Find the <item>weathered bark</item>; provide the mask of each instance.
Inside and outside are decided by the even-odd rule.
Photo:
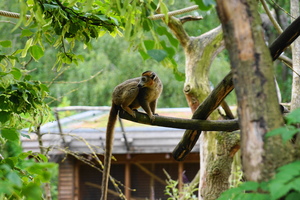
[[[295,73],[293,73],[293,78],[292,93],[291,110],[293,110],[299,107],[300,107],[300,77]],[[297,38],[292,45],[292,54],[293,66],[293,70],[299,74],[300,74],[300,38]],[[291,0],[291,15],[294,17],[298,17],[299,15],[299,0]]]
[[[238,102],[238,113],[240,122],[241,134],[242,163],[245,177],[249,180],[258,181],[267,180],[271,178],[274,173],[276,168],[292,160],[289,149],[282,142],[280,137],[274,137],[264,140],[264,135],[266,132],[283,125],[283,119],[279,109],[272,69],[272,59],[263,39],[261,21],[257,12],[257,1],[247,0],[226,0],[228,1],[217,0],[217,9],[222,24],[226,46],[230,55],[233,77],[233,81],[235,86]]]
[[[42,138],[42,134],[40,130],[41,126],[41,124],[38,124],[37,127],[36,132],[37,136],[40,149],[40,153],[48,157],[47,152],[45,152]],[[51,190],[51,186],[49,182],[46,182],[43,187],[44,187],[45,192],[44,190],[45,199],[48,200],[52,200]]]
[[[214,58],[220,51],[224,49],[223,42],[223,36],[220,26],[198,37],[191,37],[188,43],[184,48],[186,57],[186,69],[185,67],[186,78],[184,88],[184,92],[186,96],[189,106],[192,109],[193,113],[203,100],[209,95],[210,89],[209,78],[208,80],[209,69]]]
[[[234,133],[225,132],[221,134],[222,133],[216,132],[203,132],[200,137],[201,141],[200,158],[200,163],[202,164],[200,170],[200,174],[199,199],[208,199],[213,200],[218,198],[220,194],[229,188],[229,177],[231,174],[231,170],[234,154],[240,149],[239,146],[240,138],[238,132]]]
[[[186,79],[184,87],[184,92],[189,105],[193,112],[205,99],[209,94],[210,90],[208,75],[209,69],[214,58],[224,48],[222,31],[220,26],[198,37],[189,37],[182,26],[182,22],[172,16],[168,24],[169,27],[180,42],[185,51],[186,61]],[[228,189],[229,185],[228,180],[231,173],[232,157],[232,149],[235,149],[228,144],[234,143],[235,147],[238,143],[239,137],[230,138],[221,136],[225,133],[210,132],[209,134],[203,134],[200,144],[200,173],[199,196],[200,199],[216,199],[224,190]],[[185,156],[181,154],[177,160],[182,160]],[[216,119],[217,115],[213,115],[209,119]],[[198,138],[189,138],[189,140],[197,141]],[[208,118],[209,113],[204,119]],[[199,137],[200,134],[195,134]]]
[[[293,70],[297,73],[293,73],[292,93],[291,104],[291,110],[293,110],[300,107],[300,78],[298,74],[300,74],[300,38],[297,38],[292,45],[292,56]],[[291,14],[293,17],[297,17],[300,15],[299,4],[299,0],[291,0]],[[300,133],[297,134],[296,143],[296,155],[299,159],[300,155]],[[291,20],[294,21],[294,19]]]

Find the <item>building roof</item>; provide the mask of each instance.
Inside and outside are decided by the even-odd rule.
[[[82,124],[88,120],[92,121],[100,118],[107,114],[107,110],[105,111],[90,111],[59,120],[62,128],[62,136],[60,133],[57,121],[46,124],[41,129],[43,144],[43,148],[48,149],[50,155],[59,154],[65,154],[65,147],[74,152],[79,152],[89,154],[93,152],[103,154],[105,143],[105,127],[87,127]],[[125,133],[120,126],[115,129],[115,134],[113,154],[142,153],[171,153],[180,140],[184,132],[185,131],[181,129],[167,128],[135,124],[128,127],[124,124]],[[34,133],[30,133],[30,139],[26,138],[22,138],[22,145],[25,151],[39,152],[39,143],[37,139],[37,135]],[[188,108],[186,109],[170,110],[173,112],[190,112]],[[193,150],[193,152],[199,152],[199,140]]]

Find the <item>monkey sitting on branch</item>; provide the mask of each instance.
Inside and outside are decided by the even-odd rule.
[[[142,107],[149,117],[152,122],[155,118],[155,112],[157,101],[162,91],[163,87],[162,83],[159,78],[153,71],[147,71],[143,73],[141,77],[130,79],[116,86],[113,92],[112,97],[112,106],[109,115],[106,132],[106,143],[104,159],[104,165],[102,183],[102,193],[101,200],[107,200],[108,184],[110,173],[111,158],[112,154],[114,134],[114,129],[117,118],[118,113],[121,109],[125,111],[135,118],[136,117],[135,110]]]

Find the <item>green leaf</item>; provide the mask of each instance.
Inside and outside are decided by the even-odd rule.
[[[300,184],[300,172],[298,175],[299,177],[295,177],[294,180],[289,183],[291,190],[296,190],[294,191],[300,192],[300,186],[299,188]]]
[[[11,47],[11,41],[7,40],[5,41],[0,41],[0,45],[4,47]]]
[[[278,172],[275,176],[275,178],[271,181],[278,181],[287,183],[288,182],[289,182],[296,178],[294,177],[299,177],[300,180],[300,161],[296,161],[291,163],[290,163],[279,168],[278,167]]]
[[[160,44],[162,45],[163,49],[164,50],[168,53],[168,57],[172,58],[176,53],[175,49],[171,47],[167,47],[165,41],[161,41]]]
[[[23,76],[22,75],[21,71],[17,68],[13,68],[11,72],[10,72],[14,77],[16,80],[21,80],[19,79]]]
[[[235,199],[238,195],[239,194],[245,192],[238,187],[237,188],[233,188],[229,189],[222,193],[220,197],[219,196],[218,200],[227,200],[231,199],[229,200]]]
[[[2,129],[1,132],[2,137],[8,140],[14,141],[18,141],[19,139],[19,132],[17,130],[13,129],[12,129],[4,128],[6,129]]]
[[[22,30],[21,37],[28,37],[34,34],[33,33],[33,32],[27,29],[23,29],[25,30]]]
[[[215,5],[215,1],[213,0],[203,0],[204,5],[207,6],[211,6]]]
[[[212,9],[215,4],[215,2],[211,0],[193,0],[199,7],[199,9],[206,11]]]
[[[153,25],[151,20],[146,18],[143,22],[143,29],[146,31],[144,32],[150,31],[150,30]]]
[[[4,124],[5,123],[10,119],[11,112],[1,111],[0,112],[0,122]]]
[[[40,58],[44,56],[44,52],[42,48],[41,47],[37,45],[34,45],[30,47],[30,51],[31,55],[36,61],[40,59]]]
[[[5,181],[0,181],[0,194],[2,194],[11,195],[14,191],[15,193],[14,188],[13,184],[9,182],[4,180]]]
[[[148,50],[152,50],[154,48],[155,44],[155,42],[151,40],[145,40],[144,43],[145,48]]]
[[[270,192],[272,199],[278,199],[283,196],[287,194],[290,190],[290,187],[282,183],[278,182],[272,182],[269,184]]]
[[[18,187],[22,187],[22,181],[20,177],[16,173],[12,171],[13,172],[9,172],[7,175],[7,179],[12,183]]]
[[[154,50],[148,50],[147,52],[150,57],[154,59],[158,62],[160,62],[166,58],[168,54],[167,53],[165,50],[158,50],[152,49]]]
[[[156,30],[159,35],[165,35],[168,39],[172,45],[173,46],[177,48],[179,44],[179,41],[173,36],[174,35],[170,33],[166,27],[163,27],[161,26],[156,29]]]
[[[144,61],[145,60],[146,60],[150,58],[150,57],[145,51],[139,50],[139,52],[140,54]]]
[[[6,164],[8,164],[10,167],[11,168],[15,167],[16,163],[17,165],[18,159],[17,157],[9,157],[4,160]]]
[[[22,196],[23,194],[26,198],[26,200],[33,200],[42,199],[42,193],[39,185],[35,183],[29,183],[29,184],[23,187],[22,192]]]
[[[19,157],[18,155],[19,159],[23,160],[29,156],[33,155],[32,154],[32,152],[30,151],[28,152],[21,152],[23,153],[19,154]]]
[[[268,132],[268,133],[264,136],[268,138],[268,137],[277,135],[281,135],[282,138],[284,142],[285,142],[291,139],[295,134],[299,132],[299,131],[300,130],[295,127],[290,125],[286,125],[288,126],[281,127]]]
[[[44,6],[44,10],[46,11],[50,10],[59,9],[59,6],[51,4],[44,3],[43,6]]]
[[[169,20],[168,12],[168,8],[165,3],[164,4],[161,0],[159,3],[162,14],[166,15],[165,16],[165,20],[167,24]]]
[[[254,191],[258,189],[259,187],[259,183],[251,181],[247,181],[249,182],[246,182],[239,186],[239,188],[240,188],[247,191]]]
[[[23,58],[26,57],[28,50],[31,46],[33,41],[33,38],[29,38],[31,39],[28,39],[23,50],[22,51],[21,57]]]
[[[119,21],[115,18],[114,17],[110,17],[111,21],[117,26],[119,26]]]
[[[40,84],[40,88],[41,86],[42,91],[46,92],[50,92],[48,87],[44,84]]]
[[[300,108],[296,109],[290,113],[286,116],[287,124],[295,124],[300,123]]]
[[[285,200],[299,200],[300,192],[292,192],[288,194],[285,198]]]
[[[102,21],[109,21],[110,19],[105,15],[93,15],[95,16],[101,20]]]
[[[38,157],[44,161],[42,162],[48,162],[48,158],[44,155],[42,154],[38,154]]]
[[[31,139],[29,135],[21,132],[21,136],[26,138]]]
[[[270,198],[271,197],[267,194],[256,193],[252,193],[250,197],[252,198],[248,198],[248,200],[269,200]],[[245,200],[246,200],[246,199],[242,199]]]
[[[175,76],[175,79],[178,81],[184,81],[185,79],[185,74],[177,70],[179,69],[175,68],[177,69],[174,68],[173,72]]]

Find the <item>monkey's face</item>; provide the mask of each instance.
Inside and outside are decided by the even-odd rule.
[[[138,84],[138,86],[139,88],[150,87],[153,85],[154,81],[150,76],[142,76]]]

